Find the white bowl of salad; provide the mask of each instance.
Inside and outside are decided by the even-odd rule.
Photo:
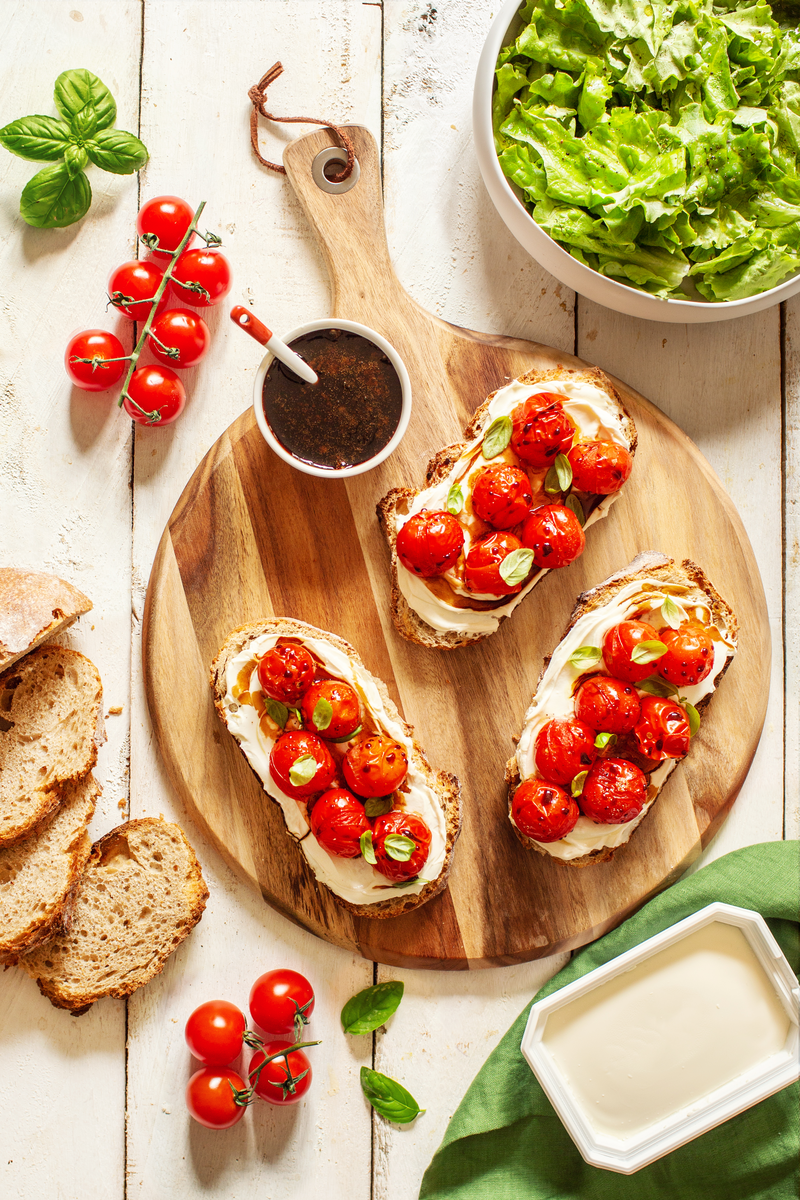
[[[567,286],[602,305],[633,316],[676,323],[715,321],[757,312],[800,292],[800,0],[647,0],[507,0],[493,23],[478,66],[473,105],[473,126],[479,165],[489,194],[508,228],[531,255]]]

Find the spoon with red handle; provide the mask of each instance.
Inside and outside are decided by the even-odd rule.
[[[311,367],[251,312],[242,305],[232,307],[230,314],[231,320],[264,347],[268,348],[273,355],[292,370],[304,382],[314,384],[318,383],[318,377]]]

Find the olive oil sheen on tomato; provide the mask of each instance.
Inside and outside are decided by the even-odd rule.
[[[279,360],[273,360],[265,376],[262,397],[265,417],[275,437],[298,460],[323,469],[338,470],[363,463],[377,455],[390,441],[398,426],[402,407],[402,389],[395,368],[381,349],[361,335],[333,328],[304,334],[289,344],[311,366],[319,377],[316,385],[303,382]]]

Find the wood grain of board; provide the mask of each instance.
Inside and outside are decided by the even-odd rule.
[[[498,633],[476,645],[446,654],[400,640],[388,620],[388,556],[374,517],[375,502],[395,483],[421,484],[427,457],[457,436],[486,394],[527,369],[579,364],[579,360],[537,344],[463,331],[427,313],[403,291],[392,270],[384,236],[376,145],[366,129],[352,127],[362,178],[350,192],[332,197],[315,186],[309,169],[316,152],[332,143],[326,130],[308,135],[286,147],[286,169],[325,254],[333,285],[335,314],[366,322],[391,340],[407,363],[415,396],[411,425],[399,450],[377,470],[346,482],[308,478],[276,459],[264,444],[249,410],[220,438],[194,473],[164,530],[151,577],[143,632],[145,681],[155,732],[173,782],[227,858],[257,884],[270,904],[319,936],[384,963],[407,966],[459,969],[524,961],[586,943],[603,933],[683,872],[723,822],[742,784],[760,737],[768,691],[769,631],[763,590],[749,541],[730,499],[695,445],[647,400],[616,380],[640,434],[634,474],[608,519],[589,533],[585,554],[567,570],[550,573]],[[736,610],[741,624],[740,652],[685,763],[678,768],[634,838],[612,861],[580,871],[520,850],[506,817],[503,767],[546,655],[559,640],[576,597],[647,548],[697,560]],[[387,922],[354,917],[317,886],[298,849],[285,835],[279,809],[269,801],[212,710],[207,668],[232,627],[273,613],[296,616],[353,641],[371,671],[384,679],[435,766],[454,771],[463,781],[465,820],[448,891],[413,913]]]

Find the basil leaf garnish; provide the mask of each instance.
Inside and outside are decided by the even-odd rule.
[[[56,107],[63,118],[74,126],[75,118],[90,104],[96,116],[96,128],[101,130],[113,125],[116,118],[116,104],[111,93],[98,77],[86,69],[73,69],[64,72],[58,76],[54,86],[54,98]]]
[[[510,416],[499,416],[491,423],[484,437],[482,447],[482,456],[487,460],[496,457],[505,450],[510,441],[513,427]]]
[[[372,819],[385,814],[392,810],[393,804],[393,797],[391,795],[383,797],[370,797],[365,800],[365,813],[368,818]]]
[[[513,551],[503,559],[499,566],[499,573],[508,586],[515,586],[523,581],[529,575],[533,562],[533,550],[525,548],[521,548]]]
[[[347,742],[353,739],[362,731],[363,725],[360,725],[350,733],[337,738],[331,738],[325,739],[332,744],[335,744]]]
[[[633,649],[631,656],[633,662],[640,665],[644,665],[657,660],[666,653],[667,647],[663,642],[650,640],[638,643]]]
[[[289,715],[289,710],[283,703],[271,698],[265,698],[265,710],[270,717],[281,729],[285,728]]]
[[[578,648],[570,657],[568,661],[571,665],[580,670],[589,669],[597,665],[601,661],[602,655],[601,648],[593,646],[587,645]]]
[[[609,732],[599,732],[596,737],[594,744],[597,749],[601,750],[607,748],[613,747],[617,740],[617,735]]]
[[[402,1124],[408,1123],[427,1110],[421,1109],[409,1092],[398,1082],[383,1074],[362,1065],[360,1072],[361,1086],[365,1096],[374,1109],[382,1116],[393,1123]]]
[[[383,1025],[396,1010],[401,1002],[404,991],[404,983],[400,981],[389,981],[366,988],[355,995],[344,1005],[341,1014],[341,1022],[345,1033],[360,1035],[367,1034]]]
[[[586,778],[588,774],[588,770],[579,773],[572,779],[571,786],[571,793],[574,798],[576,798],[582,794]]]
[[[39,115],[33,115],[20,118],[0,129],[0,143],[9,151],[22,158],[35,161],[56,161],[62,157],[68,145],[71,132],[70,126],[54,117]]]
[[[72,179],[65,163],[57,163],[41,170],[25,185],[20,200],[20,213],[26,222],[35,227],[63,227],[71,224],[83,217],[90,206],[92,193],[88,178],[81,171]]]
[[[411,879],[402,881],[395,882],[387,886],[393,889],[402,889],[410,887],[417,883],[421,882],[420,876],[416,876]]]
[[[395,861],[404,862],[409,860],[416,849],[416,844],[413,839],[401,834],[390,834],[384,840],[384,848],[388,856]]]
[[[565,454],[559,453],[545,478],[544,490],[551,495],[566,492],[572,484],[573,474],[571,464]]]
[[[333,716],[333,708],[329,701],[322,696],[317,702],[314,708],[312,716],[312,722],[318,731],[323,731],[329,727]]]
[[[372,834],[372,830],[367,830],[361,836],[359,840],[362,855],[369,864],[374,866],[377,860],[374,851]]]
[[[701,721],[700,716],[695,706],[680,696],[679,700],[686,713],[689,722],[690,736],[694,737],[699,730]]]
[[[565,500],[565,507],[569,508],[575,515],[582,528],[586,524],[586,519],[585,513],[582,504],[576,495],[570,493]]]
[[[297,758],[293,763],[289,772],[289,778],[292,785],[299,788],[304,786],[312,781],[317,771],[317,762],[313,755],[309,754],[305,754]]]
[[[464,508],[464,498],[462,489],[458,484],[454,484],[449,490],[445,505],[446,510],[452,515],[457,515]]]
[[[686,615],[680,606],[669,595],[665,595],[661,608],[662,613],[665,621],[670,628],[675,629],[679,628],[680,624],[686,619]]]
[[[655,696],[666,698],[677,695],[678,688],[657,676],[651,676],[635,685],[638,689]]]
[[[97,132],[95,137],[85,142],[86,150],[92,162],[102,169],[115,174],[131,174],[141,169],[148,160],[148,153],[143,143],[131,133],[117,129],[105,129]]]

